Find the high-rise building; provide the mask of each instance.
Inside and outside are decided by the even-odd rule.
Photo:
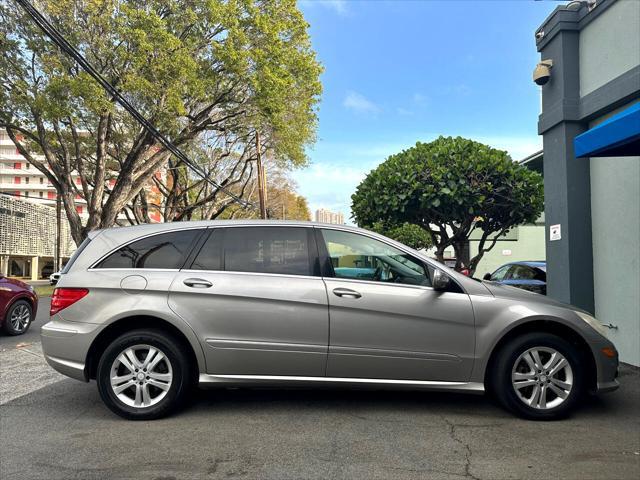
[[[12,140],[4,130],[0,130],[0,193],[5,193],[30,202],[48,206],[55,206],[57,195],[55,188],[50,182],[45,174],[30,164],[18,151]],[[86,200],[80,195],[76,195],[75,201],[77,210],[81,217],[88,217]],[[155,185],[150,184],[149,193],[153,198],[153,203],[159,203],[158,190]],[[155,222],[163,221],[158,210],[149,211],[150,219]],[[72,173],[71,178],[80,189],[81,179],[77,173]],[[113,186],[116,179],[111,179],[108,186]],[[43,156],[34,155],[39,160],[45,161]],[[122,220],[126,220],[126,216],[122,216]],[[161,176],[161,171],[156,174]]]
[[[344,224],[344,215],[341,213],[336,213],[322,208],[315,211],[315,221],[317,222],[335,224]]]

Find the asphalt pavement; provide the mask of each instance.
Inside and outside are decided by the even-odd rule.
[[[58,376],[42,387],[31,384],[29,392],[8,400],[0,398],[0,479],[151,479],[155,480],[245,478],[250,479],[334,479],[351,478],[374,479],[640,479],[640,375],[637,369],[623,368],[618,392],[591,398],[570,419],[554,422],[530,422],[513,417],[482,396],[418,392],[326,390],[217,390],[196,392],[186,408],[169,418],[151,422],[128,422],[114,415],[102,405],[94,382],[86,384]],[[30,334],[16,338],[0,337],[0,382],[9,379],[16,384],[29,383],[35,372],[7,366],[28,347],[40,365],[31,367],[40,375],[50,370],[38,354],[38,330],[47,314],[43,305]]]

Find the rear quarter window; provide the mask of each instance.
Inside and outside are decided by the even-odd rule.
[[[192,229],[152,235],[130,243],[120,248],[99,262],[94,268],[149,269],[179,269],[182,265],[202,230]]]

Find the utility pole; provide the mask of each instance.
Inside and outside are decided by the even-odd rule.
[[[55,248],[54,269],[56,273],[61,270],[60,260],[61,250],[61,199],[59,193],[56,196],[56,239]]]
[[[262,219],[267,219],[266,200],[267,202],[266,193],[266,176],[262,162],[261,155],[261,151],[260,134],[256,129],[256,140],[257,162],[258,190],[259,196],[259,200],[260,214]]]

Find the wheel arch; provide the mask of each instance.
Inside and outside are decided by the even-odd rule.
[[[168,321],[158,317],[149,315],[135,315],[121,318],[110,324],[101,331],[91,344],[87,353],[85,365],[85,375],[87,379],[95,379],[97,374],[97,367],[102,353],[106,348],[114,339],[123,334],[135,329],[150,329],[162,331],[170,335],[174,338],[185,348],[190,360],[190,367],[193,372],[194,378],[197,379],[200,371],[204,369],[204,359],[200,346],[196,347],[192,344],[193,339],[189,339],[186,333],[175,325]]]
[[[589,345],[582,335],[574,329],[563,323],[549,319],[536,319],[521,323],[506,331],[493,347],[485,368],[484,377],[484,383],[487,390],[491,391],[490,373],[497,359],[500,350],[511,340],[523,334],[534,332],[541,332],[553,334],[573,344],[578,350],[588,365],[588,371],[593,372],[586,377],[588,391],[595,391],[597,387],[597,367],[593,352]]]
[[[29,295],[25,293],[18,293],[7,303],[3,312],[0,312],[2,314],[0,317],[0,325],[3,325],[7,319],[7,315],[9,311],[13,306],[17,302],[21,300],[26,301],[31,307],[33,315],[32,322],[34,322],[37,311],[37,301]]]

